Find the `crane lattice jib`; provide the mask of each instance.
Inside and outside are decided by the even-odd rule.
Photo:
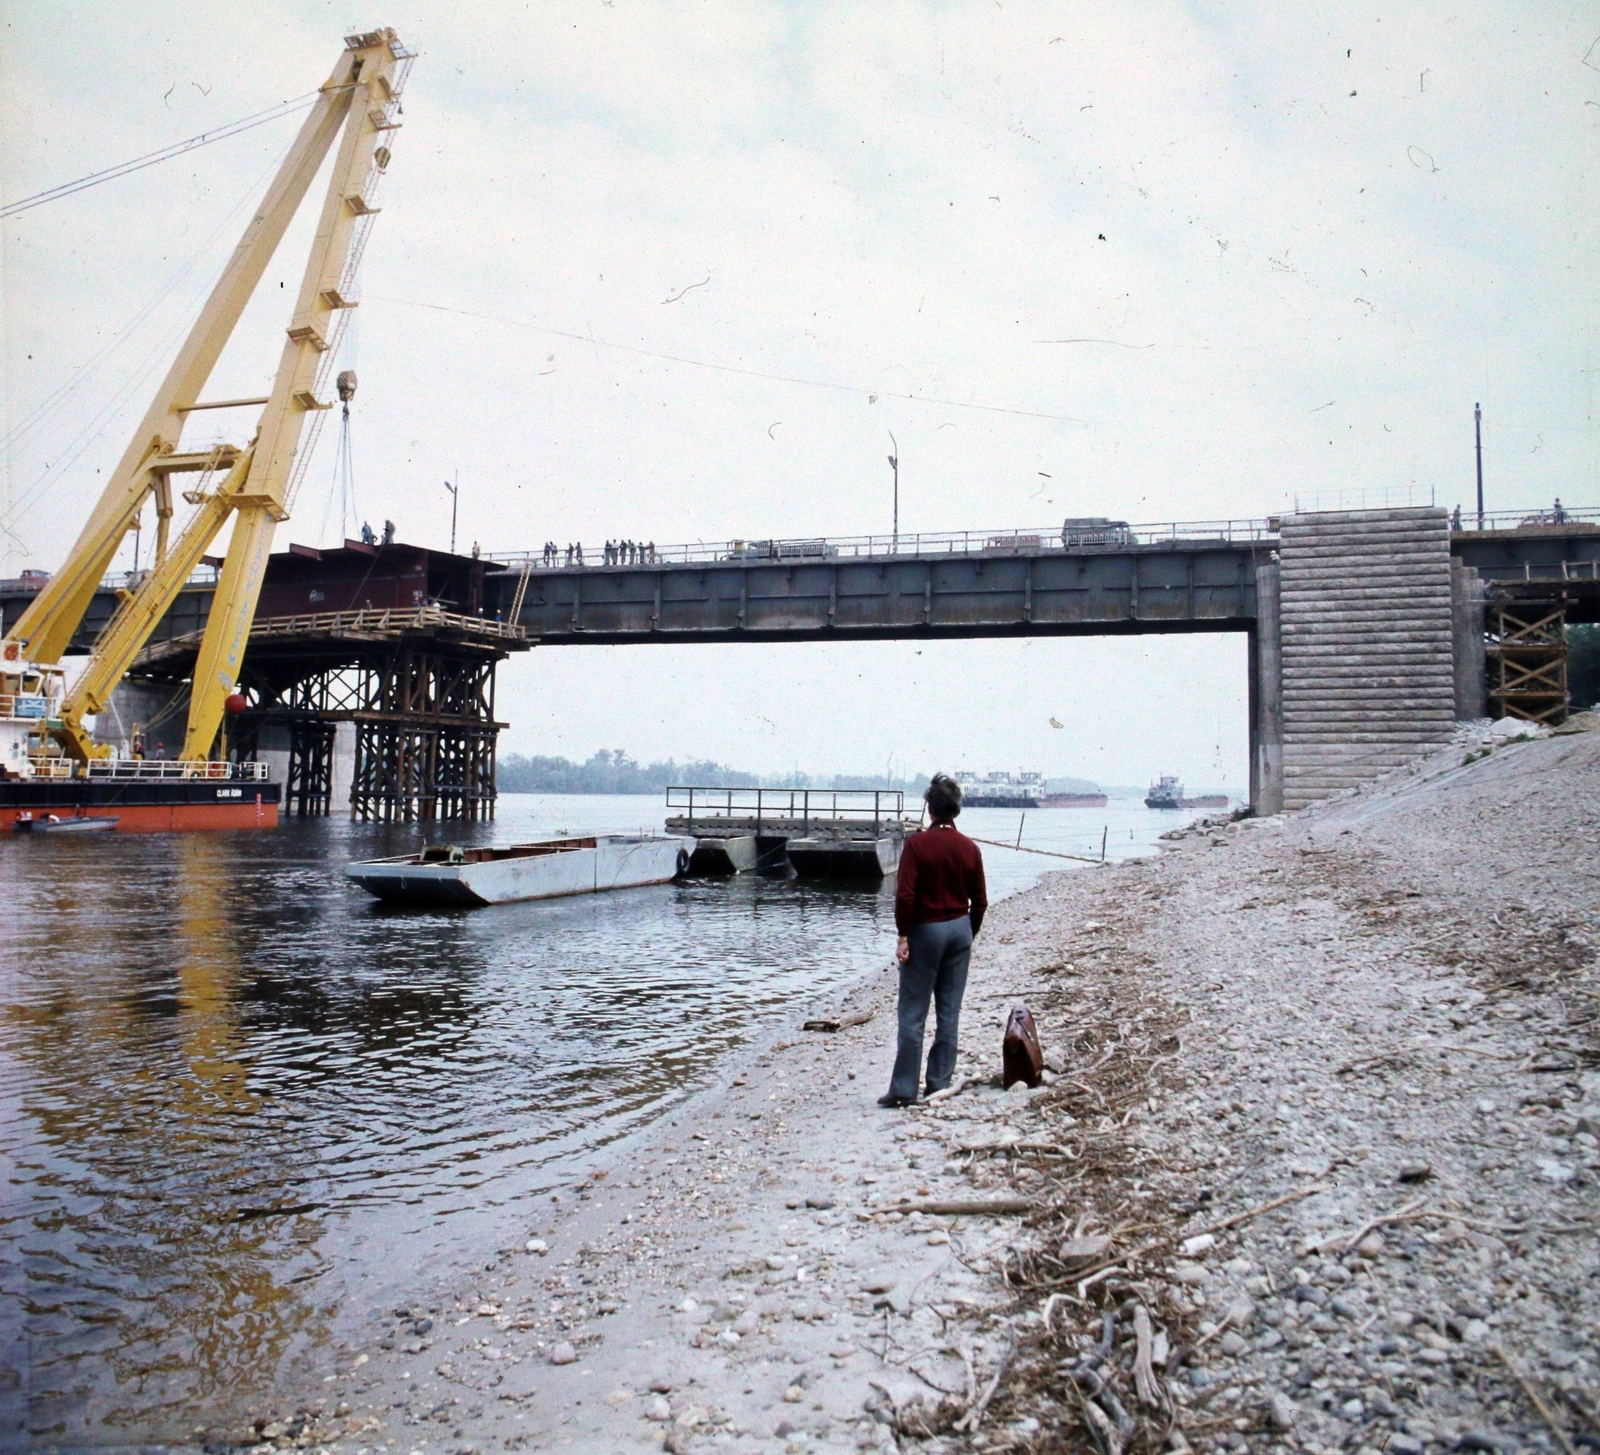
[[[276,525],[287,518],[306,419],[332,406],[320,397],[353,299],[354,269],[371,223],[376,182],[389,161],[388,135],[397,129],[399,96],[412,58],[391,29],[349,35],[341,55],[68,557],[9,633],[35,663],[58,663],[125,535],[136,526],[145,503],[154,497],[158,524],[156,563],[101,635],[88,666],[63,703],[60,735],[66,752],[81,761],[97,754],[82,719],[104,709],[115,687],[199,558],[230,516],[234,526],[195,667],[183,757],[208,757],[217,738],[226,699],[235,687]],[[336,139],[339,147],[272,388],[263,408],[250,443],[186,455],[179,447],[188,415],[213,406],[199,397],[263,274]],[[173,476],[189,473],[200,483],[184,497],[196,509],[175,543],[168,542]]]

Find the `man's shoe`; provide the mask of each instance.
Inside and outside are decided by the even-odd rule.
[[[916,1098],[901,1096],[890,1093],[886,1094],[878,1099],[877,1104],[881,1107],[892,1109],[904,1108],[915,1103]]]

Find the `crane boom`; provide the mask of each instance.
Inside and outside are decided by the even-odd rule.
[[[157,562],[99,637],[89,666],[63,702],[59,735],[65,753],[81,762],[99,754],[82,721],[100,710],[203,553],[231,515],[235,525],[195,667],[183,757],[207,758],[217,737],[225,700],[234,689],[276,524],[287,517],[292,471],[307,413],[326,407],[315,393],[337,343],[337,314],[350,307],[358,225],[375,214],[370,196],[389,154],[377,145],[381,133],[394,129],[406,63],[412,58],[391,29],[352,34],[316,101],[69,555],[7,635],[36,663],[54,665],[65,652],[125,535],[135,526],[147,500],[154,496],[158,520]],[[205,406],[199,396],[341,129],[343,133],[272,388],[250,444],[186,456],[178,450],[188,414]],[[168,551],[172,473],[200,472],[201,487],[185,496],[196,508],[176,547]],[[208,490],[209,473],[225,468],[225,480]]]

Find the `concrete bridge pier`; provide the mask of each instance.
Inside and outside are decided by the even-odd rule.
[[[1416,508],[1296,514],[1281,518],[1279,550],[1256,566],[1258,618],[1251,636],[1251,799],[1259,815],[1297,809],[1360,786],[1448,742],[1456,721],[1485,715],[1484,592],[1477,571],[1452,558],[1448,516],[1443,508]]]

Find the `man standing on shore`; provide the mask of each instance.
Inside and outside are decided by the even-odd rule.
[[[931,999],[936,1011],[936,1030],[926,1069],[926,1090],[930,1094],[949,1085],[955,1067],[959,1018],[974,937],[980,929],[987,905],[983,865],[978,845],[953,827],[961,808],[961,788],[949,775],[935,774],[924,796],[932,826],[905,839],[899,864],[895,903],[900,971],[897,1054],[888,1093],[878,1100],[882,1107],[903,1107],[917,1101],[925,1025]]]

